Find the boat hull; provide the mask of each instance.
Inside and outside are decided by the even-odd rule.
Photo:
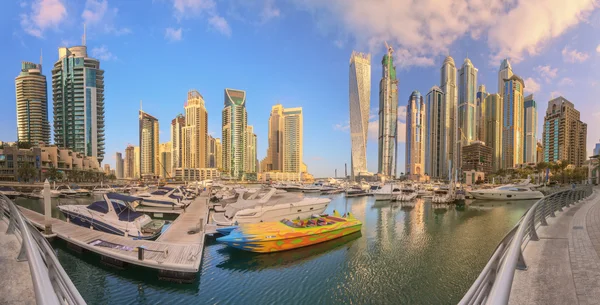
[[[385,193],[373,193],[373,197],[374,196],[376,201],[380,201],[389,200],[398,195],[395,195],[391,193],[383,194]]]
[[[60,209],[63,214],[67,220],[69,222],[85,228],[91,229],[107,233],[121,236],[125,235],[123,231],[115,227],[103,222],[98,221],[98,219],[94,220],[87,216],[74,213],[70,211],[64,209]],[[136,239],[149,240],[154,239],[160,235],[160,233],[158,234],[143,236],[134,236],[130,235],[129,237]]]
[[[516,193],[518,192],[512,193],[501,193],[481,192],[473,191],[469,193],[474,199],[485,200],[500,200],[504,201],[509,200],[531,200],[540,199],[545,196],[540,192],[528,192]]]
[[[216,239],[220,242],[232,247],[247,251],[261,253],[267,253],[283,251],[295,249],[328,241],[352,234],[361,230],[362,223],[356,221],[353,225],[330,230],[323,230],[323,232],[316,232],[313,234],[309,234],[274,240],[250,240],[240,241],[235,238],[231,238],[232,234]]]

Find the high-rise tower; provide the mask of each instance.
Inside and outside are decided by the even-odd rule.
[[[277,104],[272,107],[268,125],[269,129],[268,134],[268,143],[267,154],[262,163],[263,171],[283,171],[283,135],[284,131],[283,118],[283,107],[281,104]]]
[[[499,171],[502,167],[502,153],[503,117],[503,98],[498,94],[489,94],[485,100],[485,109],[483,122],[485,125],[485,134],[483,140],[487,146],[492,149],[492,167],[493,171]]]
[[[486,109],[486,99],[488,95],[486,91],[485,85],[479,85],[476,96],[476,117],[477,123],[476,121],[477,131],[477,140],[484,141],[486,130],[486,126],[484,122]]]
[[[406,165],[405,163],[406,172],[411,179],[418,179],[425,174],[424,170],[425,160],[425,125],[426,111],[422,95],[417,91],[413,91],[408,102],[407,108],[406,127]]]
[[[349,74],[349,99],[350,121],[351,145],[351,178],[354,179],[362,173],[367,173],[366,147],[367,143],[369,113],[370,109],[371,66],[370,54],[361,53],[353,51],[350,59]]]
[[[460,157],[462,146],[468,145],[477,139],[476,110],[476,90],[478,69],[474,67],[471,61],[467,57],[458,73],[458,97],[457,120],[457,144],[458,164],[457,169],[461,168],[460,163],[462,158]]]
[[[283,111],[283,145],[282,156],[283,172],[289,172],[300,173],[303,162],[303,115],[301,106],[296,108],[285,108]]]
[[[246,109],[245,105],[246,101],[246,95],[245,91],[233,89],[225,89],[224,94],[224,108],[222,112],[222,156],[223,168],[232,178],[242,178],[245,167],[244,162],[246,158],[246,139],[247,117]]]
[[[448,161],[447,150],[448,146],[446,142],[448,138],[449,131],[446,127],[447,125],[446,118],[447,120],[444,93],[437,85],[431,88],[426,97],[426,113],[425,144],[425,173],[434,178],[447,178],[448,174]]]
[[[508,79],[506,79],[504,84],[503,107],[503,134],[502,138],[503,144],[503,149],[502,168],[507,169],[514,168],[515,166],[523,163],[523,139],[524,131],[523,126],[524,118],[523,114],[524,106],[524,83],[522,79],[515,74]]]
[[[398,103],[398,80],[396,74],[396,69],[393,63],[393,49],[386,44],[388,49],[382,60],[382,78],[380,82],[379,97],[379,121],[378,144],[378,173],[388,177],[396,177],[397,140]]]
[[[254,131],[254,126],[248,125],[245,132],[246,134],[246,143],[245,158],[246,158],[244,162],[245,166],[244,173],[256,173],[257,171],[256,163],[257,155],[257,137]]]
[[[505,79],[510,79],[513,75],[512,67],[511,66],[508,60],[508,58],[505,58],[501,63],[498,74],[498,82],[497,93],[501,96],[505,95],[504,94],[504,83]]]
[[[158,119],[140,109],[139,114],[139,129],[140,171],[141,177],[156,176],[160,176],[159,163],[159,126]]]
[[[582,166],[586,159],[587,147],[586,148],[587,138],[587,124],[580,121],[580,112],[574,108],[574,104],[563,97],[560,96],[549,101],[548,106],[544,120],[543,141],[544,157],[544,162],[553,162],[565,160],[577,167]]]
[[[46,77],[42,73],[42,65],[29,62],[22,62],[20,74],[15,78],[16,96],[17,124],[17,131],[18,141],[23,142],[28,142],[36,146],[41,142],[49,145],[50,137],[50,126],[48,120],[48,112],[47,89]]]
[[[444,102],[443,103],[445,110],[444,114],[445,116],[445,123],[444,127],[447,131],[445,143],[446,147],[445,149],[447,158],[446,162],[449,170],[451,163],[453,171],[457,168],[456,135],[457,130],[456,123],[457,97],[457,83],[456,81],[457,71],[453,57],[447,56],[441,68],[441,73],[440,88],[443,93]]]
[[[172,160],[171,162],[172,168],[183,168],[183,129],[185,126],[185,117],[181,114],[179,114],[172,120],[170,129],[171,137],[171,156]]]
[[[526,163],[531,163],[536,164],[541,161],[537,161],[537,138],[536,140],[537,132],[537,126],[538,122],[537,111],[537,106],[536,102],[533,97],[533,94],[524,97],[524,122],[523,126],[524,132],[523,153],[524,151],[523,162]]]
[[[88,58],[87,49],[84,42],[82,46],[66,47],[59,47],[59,58],[52,70],[54,129],[54,143],[62,147],[66,147],[84,155],[97,157],[98,161],[102,162],[104,155],[105,128],[104,123],[104,70],[100,69],[100,62],[96,59]]]
[[[201,94],[196,90],[190,90],[187,97],[187,101],[185,105],[185,127],[183,128],[182,155],[183,163],[182,167],[187,168],[208,168],[208,115],[205,107],[205,103]]]

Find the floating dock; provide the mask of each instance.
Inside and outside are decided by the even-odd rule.
[[[56,218],[51,218],[52,231],[58,237],[66,241],[71,249],[81,252],[85,250],[99,254],[103,262],[120,267],[129,264],[155,269],[159,271],[159,278],[179,282],[190,282],[195,279],[200,267],[203,251],[205,235],[204,229],[208,218],[208,197],[198,196],[178,217],[170,226],[167,231],[155,241],[137,240],[130,238],[88,229]],[[28,209],[19,207],[23,214],[33,224],[40,229],[44,229],[44,215]],[[104,245],[112,245],[117,247],[109,247],[96,245],[100,239]]]

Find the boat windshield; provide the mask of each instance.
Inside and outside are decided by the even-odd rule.
[[[319,226],[330,225],[336,223],[334,220],[326,217],[320,217],[316,218],[312,218],[305,220],[297,220],[293,221],[286,219],[281,220],[282,223],[290,227],[295,228],[303,228]]]
[[[76,190],[80,189],[80,187],[78,185],[74,184],[72,184],[71,187],[71,189]]]

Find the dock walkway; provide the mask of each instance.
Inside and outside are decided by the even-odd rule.
[[[52,230],[58,237],[79,248],[100,254],[104,262],[119,266],[126,263],[159,270],[159,276],[176,280],[180,279],[187,281],[194,278],[200,267],[204,243],[204,234],[202,230],[206,222],[208,210],[207,205],[208,197],[197,197],[190,205],[171,225],[164,235],[155,241],[137,240],[89,229],[57,219],[52,219]],[[44,215],[25,208],[20,208],[22,212],[37,228],[44,229]],[[124,246],[124,249],[119,249],[90,245],[95,240],[100,240],[111,243]],[[190,228],[199,228],[196,234],[187,234]],[[143,257],[139,257],[139,247],[144,248]]]
[[[509,304],[577,304],[581,305],[598,304],[600,297],[600,190],[596,189],[594,193],[585,203],[573,206],[557,214],[557,218],[548,218],[548,226],[541,226],[538,231],[539,241],[529,241],[523,255],[529,269],[523,271],[517,270],[513,281]]]

